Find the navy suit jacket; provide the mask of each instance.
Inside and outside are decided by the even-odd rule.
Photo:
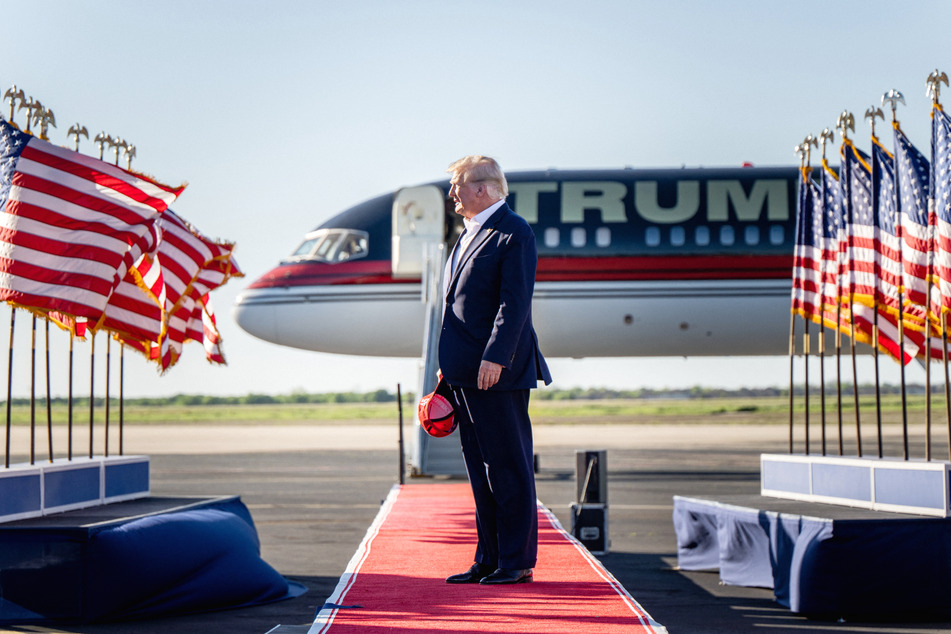
[[[552,380],[545,360],[541,353],[532,323],[532,299],[537,263],[537,248],[534,234],[527,222],[504,204],[489,218],[464,252],[458,255],[458,263],[448,285],[439,346],[439,362],[444,378],[453,386],[475,388],[482,359],[504,366],[499,382],[491,390],[508,390],[535,388],[539,379],[548,384]]]

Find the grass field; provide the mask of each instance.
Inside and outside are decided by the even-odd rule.
[[[787,424],[789,419],[789,397],[730,397],[726,398],[680,399],[535,400],[530,405],[534,424],[614,424],[727,423],[731,424],[766,423]],[[374,424],[395,422],[399,415],[397,403],[268,404],[242,405],[124,405],[122,413],[123,422],[131,424],[333,424],[343,422]],[[883,422],[899,422],[902,410],[900,396],[882,397]],[[920,419],[924,416],[926,399],[919,395],[908,398],[906,405],[909,418]],[[17,425],[30,424],[31,414],[29,405],[14,405],[11,409],[11,422]],[[863,420],[875,417],[875,397],[862,397],[859,406]],[[68,417],[67,406],[54,403],[51,411],[53,424],[66,424]],[[946,415],[943,394],[932,396],[932,415],[937,421]],[[87,405],[73,407],[73,422],[79,424],[88,423],[90,413]],[[33,417],[37,424],[47,424],[46,402],[39,400],[36,405]],[[410,422],[415,416],[415,402],[403,404],[404,421]],[[120,411],[118,401],[110,403],[109,422],[119,422]],[[836,402],[835,395],[826,394],[827,416],[834,416]],[[850,396],[843,401],[843,411],[854,420],[854,405]],[[817,394],[810,399],[811,415],[820,415],[820,401]],[[101,404],[93,413],[95,422],[102,423],[107,412]],[[800,396],[795,403],[796,417],[803,418],[804,401]]]

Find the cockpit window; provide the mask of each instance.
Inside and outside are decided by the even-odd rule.
[[[320,241],[316,238],[308,238],[291,254],[291,258],[307,257],[313,252],[315,245]]]
[[[368,234],[363,231],[344,229],[321,229],[307,234],[304,240],[290,256],[287,261],[317,261],[329,263],[337,263],[366,257],[368,253]]]

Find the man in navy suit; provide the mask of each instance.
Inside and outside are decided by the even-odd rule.
[[[439,344],[439,364],[446,382],[452,387],[464,458],[475,501],[478,542],[472,568],[447,579],[449,583],[509,584],[532,581],[537,552],[537,518],[532,435],[528,409],[530,391],[541,379],[548,385],[552,378],[539,348],[530,313],[537,262],[537,249],[534,234],[525,220],[515,214],[505,202],[508,190],[506,179],[496,160],[482,156],[468,156],[451,164],[448,170],[452,175],[450,193],[456,212],[464,217],[465,229],[449,257],[444,278],[445,306]]]

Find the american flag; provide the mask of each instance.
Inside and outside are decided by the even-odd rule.
[[[935,287],[932,293],[932,309],[935,315],[940,315],[946,320],[946,316],[951,307],[951,121],[940,104],[934,103],[932,113],[932,165],[930,185],[932,194],[930,211],[933,224],[933,233],[932,274]],[[931,358],[937,360],[945,359],[949,346],[940,336],[932,336],[929,340]]]
[[[169,210],[158,221],[161,238],[159,243],[158,254],[166,296],[166,310],[173,311],[186,295],[195,298],[199,298],[223,283],[232,275],[241,275],[231,255],[233,245],[217,242],[205,237],[180,216]],[[207,279],[212,276],[216,277],[214,286],[208,288]],[[148,269],[139,269],[145,279],[149,277]],[[223,270],[225,274],[214,276]]]
[[[187,222],[170,211],[159,221],[163,232],[163,239],[160,245],[160,254],[163,258],[163,268],[170,256],[177,265],[177,270],[167,271],[165,275],[167,286],[173,286],[169,292],[173,309],[185,296],[190,297],[197,302],[233,277],[244,277],[233,256],[234,244],[215,240],[208,238]],[[174,274],[175,284],[169,284],[170,273]],[[190,280],[185,286],[180,285],[186,279]]]
[[[167,319],[167,336],[163,342],[162,365],[167,367],[175,363],[180,356],[185,342],[194,341],[203,343],[208,361],[221,364],[225,363],[210,297],[210,292],[227,282],[230,278],[243,276],[233,256],[234,245],[209,239],[177,216],[170,216],[168,229],[175,238],[169,241],[165,252],[159,254],[166,279],[178,280],[168,292],[170,306]],[[176,271],[166,271],[166,264],[170,259],[174,255],[174,260],[180,268]],[[187,276],[191,276],[187,285],[183,287],[177,284]]]
[[[951,120],[938,103],[933,107],[933,157],[934,161],[933,182],[933,190],[934,210],[936,218],[934,248],[934,273],[937,279],[940,292],[942,311],[947,313],[951,308]]]
[[[104,317],[99,327],[115,334],[119,340],[128,343],[132,341],[151,342],[160,340],[162,334],[163,314],[161,298],[153,295],[150,290],[138,281],[137,268],[132,266],[111,296],[105,310]],[[140,257],[140,262],[148,255]]]
[[[857,302],[872,307],[876,306],[875,298],[877,285],[878,229],[871,203],[871,179],[870,158],[846,139],[842,145],[843,174],[847,175],[848,183],[847,225],[846,284],[850,304]]]
[[[879,270],[877,304],[896,316],[901,308],[902,262],[902,254],[899,222],[895,195],[894,158],[881,144],[878,138],[872,137],[872,177],[873,197],[876,207],[876,215],[878,228]]]
[[[221,346],[221,338],[218,330],[210,295],[207,295],[196,302],[196,306],[201,309],[202,338],[201,341],[206,353],[206,359],[210,362],[220,364],[226,363]]]
[[[944,359],[946,348],[950,354],[951,352],[951,343],[946,347],[941,337],[937,335],[933,334],[929,337],[929,343],[928,341],[930,358],[933,361],[940,361]],[[923,363],[927,358],[924,348],[918,353],[918,357]]]
[[[107,308],[106,327],[120,335],[120,339],[159,363],[163,371],[175,364],[181,356],[183,344],[189,340],[203,342],[209,360],[219,363],[225,363],[220,348],[220,340],[208,294],[231,278],[243,275],[233,258],[233,245],[209,239],[171,210],[167,210],[157,222],[159,241],[154,253],[141,257],[118,290],[128,289],[127,294],[115,294],[127,302],[121,306],[111,304]]]
[[[901,255],[899,229],[894,211],[893,161],[874,136],[871,158],[848,141],[842,145],[843,172],[848,180],[847,194],[849,219],[848,287],[851,293],[850,317],[855,327],[857,340],[872,345],[874,325],[878,327],[878,348],[907,365],[921,349],[923,312],[920,307],[907,307],[900,311]],[[902,337],[898,329],[899,314],[903,319]],[[883,171],[879,164],[887,161]],[[903,338],[903,345],[899,346],[898,341]]]
[[[928,302],[928,280],[930,276],[931,235],[928,206],[930,169],[929,162],[912,144],[896,124],[895,129],[895,147],[899,196],[899,207],[902,226],[902,240],[903,278],[906,302],[926,307]]]
[[[792,306],[792,312],[804,318],[834,329],[838,327],[839,320],[838,307],[838,246],[836,209],[826,214],[823,202],[823,193],[819,185],[812,179],[811,168],[803,168],[800,180],[799,201],[797,211],[797,241],[794,260]]]
[[[794,258],[792,275],[791,310],[793,314],[799,314],[803,316],[804,306],[804,293],[805,271],[802,266],[803,251],[805,247],[804,227],[808,220],[805,213],[807,205],[809,170],[801,166],[797,191],[797,200],[795,230]]]
[[[221,338],[218,331],[210,296],[205,295],[196,299],[187,296],[184,301],[175,312],[170,319],[168,343],[168,363],[175,363],[180,356],[184,342],[193,341],[202,343],[206,353],[206,359],[210,362],[220,364],[226,364],[221,347]],[[163,356],[163,367],[166,362]]]
[[[53,311],[84,318],[95,328],[103,318],[107,303],[133,263],[153,246],[155,220],[181,192],[184,187],[172,188],[118,167],[48,143],[18,130],[4,120],[0,120],[0,299],[44,314]]]
[[[911,362],[922,348],[917,341],[924,338],[904,328],[903,333],[904,343],[900,348],[897,342],[900,338],[897,317],[881,310],[877,310],[864,304],[857,303],[852,306],[851,317],[856,329],[856,339],[869,345],[874,345],[874,340],[872,334],[874,325],[878,327],[878,348],[905,365]]]
[[[820,203],[816,213],[820,226],[813,228],[817,235],[821,237],[823,266],[821,294],[823,308],[827,311],[836,312],[845,295],[840,274],[846,252],[840,248],[840,236],[845,236],[845,230],[841,190],[837,175],[824,159],[820,176]]]
[[[800,177],[797,208],[796,241],[794,256],[792,298],[792,312],[806,319],[821,321],[822,309],[821,293],[823,264],[823,246],[821,242],[821,231],[816,231],[817,218],[821,226],[821,205],[816,203],[821,197],[811,175],[811,168],[803,167],[800,171]]]
[[[47,319],[63,329],[69,331],[73,335],[81,338],[85,338],[86,328],[87,324],[85,319],[81,318],[74,318],[73,316],[64,314],[57,311],[51,311],[46,314]]]
[[[846,139],[842,145],[843,174],[847,177],[848,185],[845,189],[848,244],[845,271],[849,296],[849,317],[854,327],[855,339],[869,345],[875,345],[874,330],[878,328],[878,348],[905,365],[913,359],[920,348],[907,333],[904,337],[905,345],[899,346],[898,316],[888,314],[877,302],[880,272],[880,234],[877,217],[872,204],[872,179],[871,158]]]

